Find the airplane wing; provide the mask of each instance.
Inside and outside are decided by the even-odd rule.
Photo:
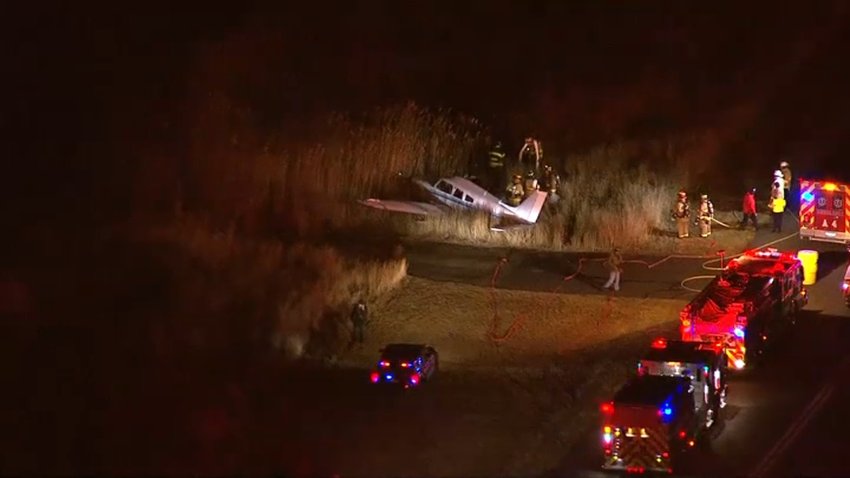
[[[516,223],[500,222],[491,225],[489,230],[496,232],[503,232],[514,231],[533,228],[535,224],[520,223]]]
[[[443,214],[445,211],[441,208],[432,204],[421,202],[392,200],[370,199],[357,201],[362,205],[381,210],[411,214],[423,216],[436,215]]]

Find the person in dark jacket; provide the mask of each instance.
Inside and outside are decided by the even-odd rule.
[[[351,319],[353,326],[353,332],[352,341],[356,341],[362,344],[364,340],[364,332],[365,326],[368,321],[368,308],[362,298],[354,305],[351,315]]]
[[[754,228],[758,231],[757,214],[755,195],[756,189],[752,188],[746,192],[743,199],[742,210],[743,217],[741,224],[742,229],[747,226],[748,221],[751,221]]]
[[[541,143],[533,137],[530,136],[525,139],[525,142],[519,153],[519,162],[521,167],[528,169],[533,169],[535,175],[539,175],[540,171],[540,165],[543,159],[543,151]]]
[[[488,165],[487,169],[488,173],[488,183],[487,187],[492,191],[497,191],[502,187],[505,182],[505,163],[506,155],[503,149],[501,142],[496,142],[494,146],[488,154]]]

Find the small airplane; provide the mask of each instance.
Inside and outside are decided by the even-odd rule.
[[[547,193],[535,190],[519,205],[515,207],[507,204],[475,183],[463,177],[451,177],[438,179],[433,185],[420,179],[412,179],[413,183],[431,196],[438,204],[410,201],[371,199],[360,200],[359,203],[376,209],[411,214],[421,216],[431,216],[443,214],[450,210],[481,210],[489,213],[491,217],[492,230],[501,232],[535,224],[546,201]]]

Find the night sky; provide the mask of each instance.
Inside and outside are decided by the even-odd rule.
[[[297,133],[306,120],[333,111],[359,111],[410,99],[430,107],[446,107],[476,116],[509,144],[532,132],[543,139],[550,154],[564,155],[615,139],[652,138],[714,130],[724,139],[717,166],[723,170],[749,163],[751,170],[771,169],[778,159],[788,159],[799,170],[839,175],[850,136],[847,50],[850,40],[848,9],[840,2],[797,2],[792,5],[752,2],[467,1],[461,2],[311,2],[307,4],[242,4],[225,9],[209,4],[169,4],[154,2],[129,6],[64,4],[17,7],[6,12],[5,38],[7,83],[2,126],[15,141],[8,145],[4,193],[15,199],[11,214],[27,205],[26,215],[51,214],[57,201],[90,213],[93,204],[120,203],[120,187],[110,179],[132,167],[140,150],[179,154],[184,134],[178,127],[189,97],[217,88],[250,109],[264,127]]]

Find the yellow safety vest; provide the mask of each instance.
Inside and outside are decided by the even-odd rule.
[[[489,166],[493,168],[500,168],[504,166],[505,153],[498,151],[491,151],[489,154]]]
[[[785,199],[781,198],[776,198],[772,200],[772,212],[776,213],[780,213],[784,212],[785,207],[786,203]]]

